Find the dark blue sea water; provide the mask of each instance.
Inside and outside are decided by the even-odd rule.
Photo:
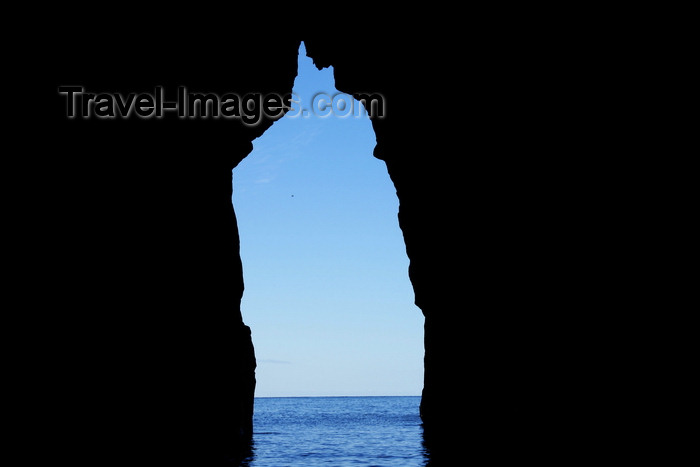
[[[254,434],[252,454],[242,465],[254,467],[329,466],[400,466],[404,467],[423,466],[427,464],[427,455],[423,445],[422,429],[419,414],[420,397],[296,397],[292,398],[259,398],[255,399]]]

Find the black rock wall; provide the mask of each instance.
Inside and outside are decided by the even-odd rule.
[[[53,312],[42,312],[41,322],[53,350],[45,358],[48,373],[46,429],[55,443],[37,448],[48,458],[67,455],[76,464],[134,463],[203,465],[237,456],[252,433],[255,357],[249,328],[244,325],[240,309],[243,284],[236,220],[232,205],[232,170],[252,149],[251,141],[270,127],[274,119],[263,119],[258,125],[246,125],[240,119],[180,118],[169,112],[161,118],[66,118],[66,97],[57,92],[60,85],[78,85],[92,93],[153,93],[156,86],[162,86],[167,101],[174,101],[178,86],[186,86],[191,93],[289,94],[296,74],[299,38],[280,38],[270,42],[254,41],[195,20],[184,33],[166,28],[168,23],[125,34],[89,34],[66,18],[65,28],[58,29],[36,58],[46,76],[43,91],[49,110],[33,117],[47,123],[29,144],[41,162],[36,169],[48,190],[40,213],[46,233],[42,249],[46,254],[48,289]]]
[[[84,8],[30,4],[32,11],[8,12],[5,75],[20,84],[4,92],[4,108],[20,103],[6,131],[6,180],[13,184],[7,203],[22,214],[10,228],[25,237],[8,245],[21,258],[15,276],[28,283],[18,303],[28,331],[17,349],[32,355],[22,374],[34,410],[28,420],[38,435],[32,438],[31,457],[35,464],[69,460],[73,465],[200,463],[237,455],[249,434],[255,363],[249,329],[244,326],[239,305],[243,287],[235,214],[231,205],[231,169],[251,151],[251,141],[266,130],[269,120],[252,127],[226,120],[139,119],[68,119],[58,85],[79,85],[89,92],[150,92],[158,84],[171,92],[181,85],[200,92],[288,92],[292,88],[300,39],[318,66],[334,66],[337,88],[349,93],[380,92],[386,97],[386,118],[372,120],[377,139],[376,156],[385,161],[400,200],[398,219],[405,239],[416,303],[425,315],[425,378],[421,413],[432,454],[449,444],[459,447],[465,460],[554,460],[557,465],[590,456],[596,447],[617,444],[627,413],[612,407],[620,422],[609,424],[602,408],[621,369],[634,355],[634,346],[611,359],[632,318],[619,318],[631,295],[620,284],[631,277],[624,264],[639,264],[642,253],[633,262],[624,224],[629,208],[641,211],[634,189],[615,183],[630,177],[615,159],[627,146],[622,98],[638,79],[617,73],[636,36],[614,26],[616,15],[524,6],[468,6],[466,11],[420,5],[386,18],[347,4],[346,16],[299,13],[265,4],[266,14],[192,5],[149,12],[124,5]],[[624,404],[626,391],[618,389],[612,403]]]
[[[454,413],[453,400],[464,395],[458,356],[464,353],[460,324],[464,291],[484,286],[486,279],[464,276],[462,236],[475,226],[469,220],[480,219],[478,203],[460,207],[455,196],[469,185],[456,183],[492,176],[465,148],[469,133],[460,94],[449,94],[464,87],[465,71],[449,64],[458,56],[440,40],[426,41],[410,34],[340,39],[313,35],[257,40],[200,24],[184,35],[157,28],[128,35],[89,37],[80,29],[63,28],[37,59],[50,81],[44,88],[49,110],[38,117],[45,129],[30,146],[42,158],[38,170],[50,196],[39,214],[48,231],[42,247],[49,265],[44,273],[54,279],[45,291],[60,312],[41,315],[48,342],[56,342],[54,353],[47,356],[48,379],[54,382],[46,397],[51,413],[46,431],[62,434],[48,451],[65,453],[76,463],[122,461],[137,457],[143,461],[221,460],[245,454],[252,427],[255,359],[250,330],[244,323],[239,304],[244,289],[235,214],[231,202],[231,171],[252,149],[251,142],[273,123],[268,119],[254,126],[223,119],[181,119],[172,114],[157,118],[66,119],[66,97],[57,93],[59,85],[80,85],[88,92],[150,92],[159,85],[169,92],[184,84],[192,92],[286,94],[292,90],[300,39],[318,66],[334,66],[337,89],[352,93],[381,93],[386,102],[385,117],[372,120],[377,139],[374,155],[385,161],[400,201],[398,220],[405,239],[416,303],[425,315],[425,380],[421,413],[431,446],[455,433],[449,415]],[[81,440],[76,445],[64,443],[65,435]]]

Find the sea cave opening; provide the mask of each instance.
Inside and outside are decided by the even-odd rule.
[[[245,322],[251,327],[257,360],[256,397],[408,395],[419,396],[423,385],[423,316],[413,303],[414,295],[408,276],[408,260],[397,218],[398,198],[384,162],[371,156],[376,141],[371,123],[359,102],[349,99],[330,102],[341,93],[334,86],[332,66],[318,71],[306,53],[302,42],[293,93],[296,107],[253,142],[254,149],[233,171],[233,202],[238,220],[245,287],[241,306]],[[325,96],[336,112],[316,112],[313,106]]]

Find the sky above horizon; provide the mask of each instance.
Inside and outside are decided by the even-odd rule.
[[[397,216],[399,202],[383,161],[371,156],[376,140],[368,116],[319,115],[291,111],[253,142],[254,150],[233,170],[234,202],[240,234],[245,289],[242,301],[243,319],[251,327],[258,365],[256,397],[307,396],[421,395],[423,376],[423,315],[413,302],[414,296],[408,276],[408,260]],[[301,108],[310,109],[313,96],[320,92],[336,95],[332,68],[317,70],[301,45],[293,93],[302,99]]]

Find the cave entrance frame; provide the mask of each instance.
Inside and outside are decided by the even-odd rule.
[[[300,378],[291,365],[300,363],[297,356],[267,350],[288,338],[268,330],[270,323],[260,319],[260,315],[281,306],[290,310],[303,308],[299,301],[316,299],[305,295],[297,301],[287,294],[293,288],[288,281],[278,293],[286,298],[284,305],[271,300],[264,306],[253,282],[281,283],[287,279],[268,269],[267,278],[261,276],[260,256],[269,261],[275,251],[279,256],[298,255],[294,250],[306,243],[311,263],[306,280],[309,284],[327,279],[318,271],[331,268],[322,258],[324,252],[342,256],[343,240],[338,235],[343,228],[331,229],[320,242],[322,253],[294,228],[285,228],[285,224],[272,222],[274,215],[293,224],[301,221],[345,225],[346,235],[352,236],[351,224],[343,224],[347,213],[368,215],[391,229],[391,245],[384,248],[400,255],[400,261],[389,275],[394,275],[393,279],[381,274],[372,280],[368,278],[376,267],[367,265],[365,272],[358,272],[358,265],[347,265],[344,272],[333,271],[346,290],[352,290],[352,275],[365,275],[365,292],[384,305],[400,286],[403,302],[395,316],[378,310],[372,317],[382,324],[365,330],[357,321],[365,318],[366,314],[358,311],[356,320],[343,316],[336,324],[340,329],[333,330],[333,323],[315,324],[323,333],[307,334],[305,338],[337,349],[335,357],[341,370],[334,371],[328,360],[332,357],[311,349],[309,343],[295,343],[322,360],[314,373],[310,367],[308,377],[336,374],[351,387],[343,394],[328,388],[305,394],[301,388],[291,388],[292,395],[373,395],[420,395],[423,381],[423,316],[415,305],[404,240],[397,220],[398,204],[396,190],[383,161],[372,156],[376,141],[374,130],[366,114],[356,112],[360,103],[353,99],[352,112],[346,107],[340,116],[331,112],[321,115],[311,112],[305,116],[297,110],[314,105],[324,105],[323,98],[329,109],[342,107],[342,96],[351,97],[335,89],[331,69],[313,71],[321,80],[331,78],[330,84],[300,83],[310,64],[302,64],[306,54],[300,53],[300,68],[295,85],[304,95],[300,106],[272,125],[254,144],[254,149],[234,170],[234,201],[241,238],[241,258],[246,285],[242,305],[245,320],[251,327],[258,360],[258,394],[263,396],[290,395],[279,390],[269,391],[266,373],[273,372],[283,381]],[[365,368],[352,367],[359,362],[337,346],[345,340],[348,353],[359,345],[344,335],[350,329],[368,340],[354,352],[363,354],[368,363]],[[296,332],[300,341],[305,339],[300,327],[317,318],[300,313],[290,322],[277,324],[287,332]],[[374,374],[379,383],[363,390],[353,389],[352,383],[363,378],[361,370]],[[405,357],[411,361],[410,368],[396,369],[396,362],[401,359],[399,350],[406,340],[410,340],[410,350]],[[318,209],[326,211],[317,218],[309,205],[319,205],[319,199],[332,200],[334,194],[342,198],[334,207],[327,203]],[[411,379],[412,389],[390,391],[389,382]],[[350,189],[354,183],[384,199],[372,201],[365,193],[353,193]],[[267,204],[254,210],[245,206],[256,194]],[[269,233],[254,232],[253,226],[266,216],[263,222]],[[374,235],[361,227],[355,231],[356,238],[351,243],[358,243],[358,237]],[[389,342],[383,349],[370,340],[381,335]],[[340,205],[344,202],[356,203],[351,213]],[[362,179],[362,171],[371,167],[371,180]],[[342,164],[336,171],[322,172],[340,160]],[[380,261],[389,261],[387,251],[382,251]],[[387,370],[383,376],[377,368],[382,363]],[[324,151],[337,152],[334,156],[317,154]],[[389,316],[394,317],[395,329],[388,324]],[[318,232],[307,231],[305,235],[319,237]],[[384,213],[377,209],[384,200]],[[248,180],[243,180],[244,171],[249,171]],[[269,236],[266,243],[260,243],[265,234]],[[312,189],[316,183],[323,185],[317,190]],[[304,278],[297,269],[296,278]],[[302,290],[301,282],[292,281]],[[290,271],[288,264],[279,267]],[[273,188],[274,183],[283,188]]]

